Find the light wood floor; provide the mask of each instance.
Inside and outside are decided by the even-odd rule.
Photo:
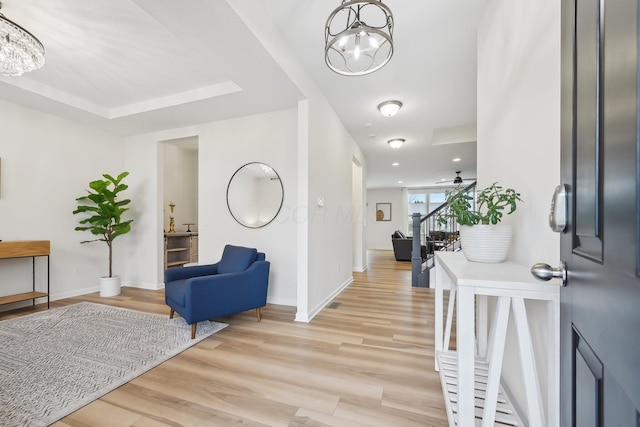
[[[56,423],[54,427],[85,427],[246,426],[448,426],[437,372],[433,370],[434,339],[433,334],[434,290],[410,287],[410,262],[395,262],[392,251],[369,251],[368,272],[354,274],[354,283],[335,299],[333,308],[326,308],[308,324],[294,322],[295,308],[271,305],[264,309],[262,322],[257,322],[253,311],[221,319],[230,326]],[[117,298],[101,298],[96,294],[52,302],[52,307],[90,301],[145,311],[168,314],[163,292],[125,288]],[[33,312],[32,307],[0,314],[0,320]]]

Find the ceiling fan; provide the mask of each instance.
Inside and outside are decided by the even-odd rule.
[[[460,176],[461,172],[462,171],[456,171],[456,177],[452,180],[447,180],[435,182],[438,184],[451,183],[458,185],[456,184],[461,184],[465,181],[474,181],[477,179],[475,178],[464,178],[464,179]]]

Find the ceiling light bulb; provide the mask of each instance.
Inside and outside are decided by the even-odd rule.
[[[354,58],[357,61],[359,59],[360,55],[360,35],[358,34],[355,39]]]
[[[389,100],[391,101],[386,101],[378,105],[377,107],[381,114],[387,117],[391,117],[397,114],[402,106],[402,102],[394,100]]]
[[[398,162],[394,162],[393,164],[392,162],[392,166],[399,166],[399,163]]]
[[[371,47],[377,50],[380,46],[379,42],[378,41],[375,37],[369,34],[369,42]]]
[[[451,160],[454,162],[460,162],[461,160],[461,158],[455,158]]]
[[[405,141],[405,139],[400,138],[396,138],[388,141],[388,143],[392,149],[398,149],[402,147]]]

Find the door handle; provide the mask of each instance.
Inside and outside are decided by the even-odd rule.
[[[549,265],[544,263],[538,263],[532,266],[531,273],[537,278],[544,281],[547,281],[553,278],[560,278],[562,281],[562,286],[566,286],[567,282],[567,273],[566,264],[563,260],[558,268],[553,268]]]

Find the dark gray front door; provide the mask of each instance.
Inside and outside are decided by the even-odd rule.
[[[569,272],[567,287],[561,290],[561,425],[581,427],[601,426],[622,427],[640,427],[640,271],[638,196],[638,130],[639,126],[638,103],[638,3],[631,0],[562,0],[562,180],[570,186],[569,226],[561,239],[561,254]]]

